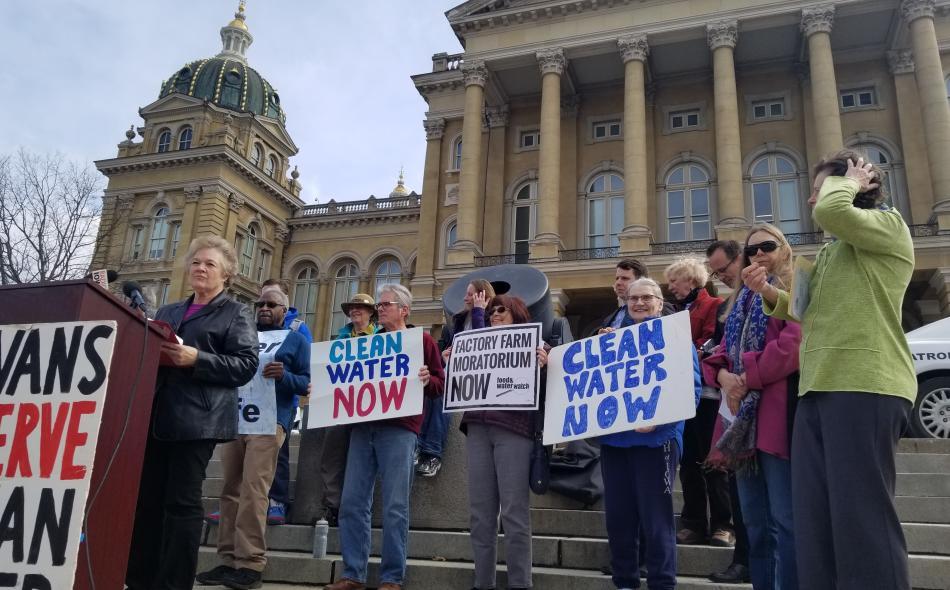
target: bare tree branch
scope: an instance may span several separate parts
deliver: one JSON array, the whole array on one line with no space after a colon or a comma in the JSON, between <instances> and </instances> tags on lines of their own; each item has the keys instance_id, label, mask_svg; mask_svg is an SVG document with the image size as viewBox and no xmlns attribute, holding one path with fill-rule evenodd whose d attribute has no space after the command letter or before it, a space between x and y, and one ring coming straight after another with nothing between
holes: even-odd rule
<instances>
[{"instance_id":1,"label":"bare tree branch","mask_svg":"<svg viewBox=\"0 0 950 590\"><path fill-rule=\"evenodd\" d=\"M35 155L21 148L15 156L0 156L0 284L61 280L80 277L86 273L100 235L102 179L95 170L65 161L61 155Z\"/></svg>"}]
</instances>

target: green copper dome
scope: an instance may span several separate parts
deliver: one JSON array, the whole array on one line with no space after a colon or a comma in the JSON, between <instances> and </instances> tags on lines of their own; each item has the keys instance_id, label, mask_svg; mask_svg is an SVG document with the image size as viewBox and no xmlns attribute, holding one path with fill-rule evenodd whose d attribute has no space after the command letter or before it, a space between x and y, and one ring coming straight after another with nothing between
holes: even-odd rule
<instances>
[{"instance_id":1,"label":"green copper dome","mask_svg":"<svg viewBox=\"0 0 950 590\"><path fill-rule=\"evenodd\" d=\"M250 67L242 60L218 56L208 59L191 62L176 72L163 83L159 98L175 93L184 94L208 101L223 108L241 112L248 112L273 118L285 123L287 117L280 106L280 97L274 89L257 71Z\"/></svg>"}]
</instances>

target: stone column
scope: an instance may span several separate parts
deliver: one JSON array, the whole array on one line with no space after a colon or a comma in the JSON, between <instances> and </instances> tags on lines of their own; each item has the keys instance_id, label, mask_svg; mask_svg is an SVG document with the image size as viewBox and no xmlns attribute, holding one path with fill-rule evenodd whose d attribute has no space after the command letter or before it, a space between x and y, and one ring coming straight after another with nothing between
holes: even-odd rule
<instances>
[{"instance_id":1,"label":"stone column","mask_svg":"<svg viewBox=\"0 0 950 590\"><path fill-rule=\"evenodd\" d=\"M910 30L914 61L916 66L916 80L932 182L935 205L934 209L942 230L950 230L950 116L941 60L934 22L935 0L904 0L901 5L901 13Z\"/></svg>"},{"instance_id":2,"label":"stone column","mask_svg":"<svg viewBox=\"0 0 950 590\"><path fill-rule=\"evenodd\" d=\"M819 154L823 157L842 148L842 136L839 106L839 95L836 82L830 37L835 13L833 4L803 9L800 27L807 39L809 56L812 103L816 133L816 143Z\"/></svg>"},{"instance_id":3,"label":"stone column","mask_svg":"<svg viewBox=\"0 0 950 590\"><path fill-rule=\"evenodd\" d=\"M365 272L361 271L358 284L358 292L368 294L371 296L375 297L375 294L370 292L371 290L371 285L370 276L369 272Z\"/></svg>"},{"instance_id":4,"label":"stone column","mask_svg":"<svg viewBox=\"0 0 950 590\"><path fill-rule=\"evenodd\" d=\"M911 50L888 51L888 62L890 71L893 76L896 93L896 101L909 197L910 218L914 224L924 224L929 221L934 204L933 189L926 146L920 139L925 133L920 112L920 102L914 74L915 66Z\"/></svg>"},{"instance_id":5,"label":"stone column","mask_svg":"<svg viewBox=\"0 0 950 590\"><path fill-rule=\"evenodd\" d=\"M623 130L624 141L623 150L625 195L624 200L624 228L619 237L621 255L650 253L651 232L648 221L648 198L647 183L648 171L645 70L649 47L646 35L622 36L618 41L625 70Z\"/></svg>"},{"instance_id":6,"label":"stone column","mask_svg":"<svg viewBox=\"0 0 950 590\"><path fill-rule=\"evenodd\" d=\"M232 194L228 196L228 207L229 211L224 235L224 239L234 244L236 239L236 230L239 219L239 214L247 202L244 198L236 194Z\"/></svg>"},{"instance_id":7,"label":"stone column","mask_svg":"<svg viewBox=\"0 0 950 590\"><path fill-rule=\"evenodd\" d=\"M265 279L272 277L280 278L284 276L283 267L284 252L290 237L290 228L284 223L278 222L275 228L274 252L272 256L269 272L271 277L265 277Z\"/></svg>"},{"instance_id":8,"label":"stone column","mask_svg":"<svg viewBox=\"0 0 950 590\"><path fill-rule=\"evenodd\" d=\"M563 95L561 103L561 116L562 122L561 139L561 160L559 208L561 214L559 218L559 234L563 249L576 249L582 247L578 242L577 234L578 228L576 211L578 206L577 185L577 172L578 150L577 140L578 128L578 115L580 111L581 95Z\"/></svg>"},{"instance_id":9,"label":"stone column","mask_svg":"<svg viewBox=\"0 0 950 590\"><path fill-rule=\"evenodd\" d=\"M482 231L483 249L486 255L499 255L505 253L506 244L503 219L504 209L506 138L506 131L509 121L509 107L505 105L500 107L493 107L486 109L489 134L485 186L484 225Z\"/></svg>"},{"instance_id":10,"label":"stone column","mask_svg":"<svg viewBox=\"0 0 950 590\"><path fill-rule=\"evenodd\" d=\"M720 22L707 25L707 42L713 54L715 117L715 136L717 163L719 218L716 235L721 239L744 240L748 225L745 215L745 204L742 182L742 162L734 56L734 50L737 43L737 20Z\"/></svg>"},{"instance_id":11,"label":"stone column","mask_svg":"<svg viewBox=\"0 0 950 590\"><path fill-rule=\"evenodd\" d=\"M558 260L561 243L559 232L560 161L561 139L561 79L566 63L562 48L539 50L536 55L541 71L541 93L539 175L539 200L537 210L537 232L535 237L530 243L530 260Z\"/></svg>"},{"instance_id":12,"label":"stone column","mask_svg":"<svg viewBox=\"0 0 950 590\"><path fill-rule=\"evenodd\" d=\"M315 319L312 332L314 341L321 341L327 339L327 332L331 315L330 307L333 303L330 296L330 290L331 278L325 275L318 276L318 290L316 302Z\"/></svg>"},{"instance_id":13,"label":"stone column","mask_svg":"<svg viewBox=\"0 0 950 590\"><path fill-rule=\"evenodd\" d=\"M438 233L438 209L440 198L440 184L441 172L440 168L442 141L444 134L445 122L442 118L426 119L424 125L427 139L419 223L421 233L418 245L416 264L416 275L411 284L414 300L425 301L433 299L435 258L438 243L442 238Z\"/></svg>"},{"instance_id":14,"label":"stone column","mask_svg":"<svg viewBox=\"0 0 950 590\"><path fill-rule=\"evenodd\" d=\"M185 198L185 205L182 218L178 251L179 260L175 260L169 292L169 301L185 298L186 292L190 292L186 279L187 265L183 259L190 245L195 230L198 212L198 204L201 198L201 188L197 186L188 186L184 188Z\"/></svg>"},{"instance_id":15,"label":"stone column","mask_svg":"<svg viewBox=\"0 0 950 590\"><path fill-rule=\"evenodd\" d=\"M478 230L481 226L480 220L483 201L480 163L482 156L482 119L484 103L484 87L487 82L488 72L482 60L465 60L461 67L466 88L465 92L460 181L457 226L457 240L454 246L448 250L446 262L450 265L473 266L475 256L481 255L480 237Z\"/></svg>"},{"instance_id":16,"label":"stone column","mask_svg":"<svg viewBox=\"0 0 950 590\"><path fill-rule=\"evenodd\" d=\"M941 267L934 270L929 283L936 293L941 317L946 317L950 316L950 267Z\"/></svg>"}]
</instances>

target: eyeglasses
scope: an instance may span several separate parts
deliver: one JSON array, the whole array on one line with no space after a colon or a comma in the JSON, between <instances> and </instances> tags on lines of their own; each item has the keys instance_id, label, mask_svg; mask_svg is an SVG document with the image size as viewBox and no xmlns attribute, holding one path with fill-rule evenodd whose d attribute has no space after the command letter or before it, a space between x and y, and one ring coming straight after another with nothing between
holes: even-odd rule
<instances>
[{"instance_id":1,"label":"eyeglasses","mask_svg":"<svg viewBox=\"0 0 950 590\"><path fill-rule=\"evenodd\" d=\"M648 294L649 295L632 295L627 297L627 302L632 302L636 303L639 302L648 303L652 299L657 298L657 296Z\"/></svg>"},{"instance_id":2,"label":"eyeglasses","mask_svg":"<svg viewBox=\"0 0 950 590\"><path fill-rule=\"evenodd\" d=\"M750 244L745 246L744 251L745 255L750 258L756 255L757 252L761 250L764 253L770 253L778 249L779 245L776 241L767 240L756 244Z\"/></svg>"},{"instance_id":3,"label":"eyeglasses","mask_svg":"<svg viewBox=\"0 0 950 590\"><path fill-rule=\"evenodd\" d=\"M267 307L269 309L273 309L279 307L286 307L282 304L268 301L258 301L254 303L254 308L259 309L263 307Z\"/></svg>"},{"instance_id":4,"label":"eyeglasses","mask_svg":"<svg viewBox=\"0 0 950 590\"><path fill-rule=\"evenodd\" d=\"M493 307L490 311L490 315L498 314L502 314L506 313L509 309L505 306L501 305Z\"/></svg>"},{"instance_id":5,"label":"eyeglasses","mask_svg":"<svg viewBox=\"0 0 950 590\"><path fill-rule=\"evenodd\" d=\"M712 278L718 278L722 276L727 270L735 261L739 257L737 256L730 259L726 265L719 269L712 269L711 274Z\"/></svg>"},{"instance_id":6,"label":"eyeglasses","mask_svg":"<svg viewBox=\"0 0 950 590\"><path fill-rule=\"evenodd\" d=\"M375 309L380 310L384 309L390 306L397 305L395 306L401 305L397 302L393 301L381 301L375 304Z\"/></svg>"}]
</instances>

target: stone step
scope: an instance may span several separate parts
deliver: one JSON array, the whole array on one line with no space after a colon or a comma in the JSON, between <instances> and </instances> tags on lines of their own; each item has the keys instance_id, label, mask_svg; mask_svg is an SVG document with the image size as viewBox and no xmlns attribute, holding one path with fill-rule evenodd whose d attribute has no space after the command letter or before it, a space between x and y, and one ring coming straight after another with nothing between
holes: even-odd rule
<instances>
[{"instance_id":1,"label":"stone step","mask_svg":"<svg viewBox=\"0 0 950 590\"><path fill-rule=\"evenodd\" d=\"M409 548L411 557L424 559L438 556L451 561L472 561L472 555L468 532L411 530ZM562 537L543 535L534 530L533 539L533 561L535 565L583 567L581 560L572 556L604 543L604 537ZM910 523L902 525L909 553L940 555L950 557L950 525ZM311 551L313 527L296 525L268 526L267 533L267 544L272 550L305 552ZM679 547L681 564L695 561L716 563L731 556L731 549L697 545ZM334 527L330 529L328 540L328 552L339 552L338 530ZM372 554L378 554L381 546L380 529L375 527L372 532ZM217 527L208 527L207 544L216 544ZM692 575L695 571L703 572L711 566L704 564L697 569L691 566L680 572ZM499 542L499 561L503 561L505 543Z\"/></svg>"},{"instance_id":2,"label":"stone step","mask_svg":"<svg viewBox=\"0 0 950 590\"><path fill-rule=\"evenodd\" d=\"M950 473L950 455L946 454L932 453L898 453L896 456L896 467L898 473Z\"/></svg>"},{"instance_id":3,"label":"stone step","mask_svg":"<svg viewBox=\"0 0 950 590\"><path fill-rule=\"evenodd\" d=\"M329 554L325 559L314 559L307 553L270 551L264 577L265 581L304 584L325 584L342 576L342 563L339 555ZM408 559L405 590L468 590L472 582L473 564L467 562L434 560ZM584 568L556 567L536 567L532 569L534 587L546 590L614 590L609 577L597 571L598 564L587 563ZM923 589L945 589L950 575L950 557L910 555L910 566L913 587ZM751 585L721 585L710 582L701 576L679 575L676 586L682 590L726 590L730 588L749 590ZM202 547L199 553L199 572L209 569L219 563L213 547ZM378 556L369 559L369 579L372 584L378 579ZM498 565L498 587L506 582L505 565Z\"/></svg>"},{"instance_id":4,"label":"stone step","mask_svg":"<svg viewBox=\"0 0 950 590\"><path fill-rule=\"evenodd\" d=\"M899 441L897 453L916 453L939 454L950 455L950 439L909 438L904 438Z\"/></svg>"}]
</instances>

